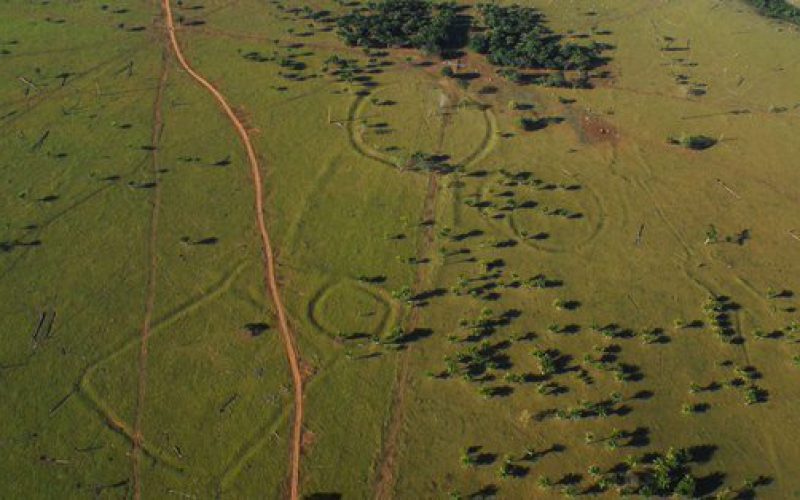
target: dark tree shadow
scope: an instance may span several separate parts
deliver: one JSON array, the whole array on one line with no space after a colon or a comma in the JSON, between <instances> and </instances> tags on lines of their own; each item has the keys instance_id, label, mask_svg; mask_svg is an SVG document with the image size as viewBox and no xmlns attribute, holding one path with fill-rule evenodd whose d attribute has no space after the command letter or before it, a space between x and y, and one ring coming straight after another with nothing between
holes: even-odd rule
<instances>
[{"instance_id":1,"label":"dark tree shadow","mask_svg":"<svg viewBox=\"0 0 800 500\"><path fill-rule=\"evenodd\" d=\"M256 323L248 323L244 325L245 330L253 337L259 336L268 330L269 326L266 323L260 322Z\"/></svg>"},{"instance_id":2,"label":"dark tree shadow","mask_svg":"<svg viewBox=\"0 0 800 500\"><path fill-rule=\"evenodd\" d=\"M716 472L696 478L696 483L695 496L702 498L712 494L715 491L724 485L726 474L722 472Z\"/></svg>"}]
</instances>

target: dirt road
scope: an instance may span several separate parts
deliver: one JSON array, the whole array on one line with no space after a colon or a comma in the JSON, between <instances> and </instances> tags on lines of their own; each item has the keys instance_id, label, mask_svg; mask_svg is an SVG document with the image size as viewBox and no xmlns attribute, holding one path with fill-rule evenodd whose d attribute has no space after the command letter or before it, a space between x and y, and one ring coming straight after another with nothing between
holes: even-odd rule
<instances>
[{"instance_id":1,"label":"dirt road","mask_svg":"<svg viewBox=\"0 0 800 500\"><path fill-rule=\"evenodd\" d=\"M299 356L292 332L289 327L276 276L274 256L264 217L262 181L258 159L247 130L221 92L193 68L187 61L177 40L172 10L169 0L161 0L171 47L180 66L198 83L212 95L236 130L246 150L252 177L255 200L256 223L261 239L264 258L264 269L265 281L276 311L279 328L289 362L294 388L294 417L290 461L289 495L291 500L297 500L299 496L299 466L301 447L303 412L303 390Z\"/></svg>"}]
</instances>

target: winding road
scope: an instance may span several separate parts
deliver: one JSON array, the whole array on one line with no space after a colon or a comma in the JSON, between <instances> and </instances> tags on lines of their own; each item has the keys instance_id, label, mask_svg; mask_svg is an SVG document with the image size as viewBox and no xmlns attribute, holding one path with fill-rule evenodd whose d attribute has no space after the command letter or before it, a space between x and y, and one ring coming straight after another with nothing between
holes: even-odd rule
<instances>
[{"instance_id":1,"label":"winding road","mask_svg":"<svg viewBox=\"0 0 800 500\"><path fill-rule=\"evenodd\" d=\"M303 384L298 351L293 334L290 330L275 271L275 260L264 216L264 210L262 180L258 158L246 128L237 116L224 96L218 89L191 66L183 53L177 38L173 15L169 0L162 0L162 7L171 49L181 67L198 83L212 95L236 130L246 150L254 189L256 221L261 240L264 259L263 266L265 281L277 315L279 328L289 363L294 387L294 415L290 459L289 496L291 500L299 500L299 475L303 414ZM138 474L134 474L134 495L137 500L141 498ZM134 440L134 447L140 444L140 440Z\"/></svg>"}]
</instances>

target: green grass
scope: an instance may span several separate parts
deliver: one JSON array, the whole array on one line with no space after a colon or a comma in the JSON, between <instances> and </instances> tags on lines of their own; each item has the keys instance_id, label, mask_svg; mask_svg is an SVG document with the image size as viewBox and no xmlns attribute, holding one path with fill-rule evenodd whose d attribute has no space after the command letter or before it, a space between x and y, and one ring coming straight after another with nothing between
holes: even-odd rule
<instances>
[{"instance_id":1,"label":"green grass","mask_svg":"<svg viewBox=\"0 0 800 500\"><path fill-rule=\"evenodd\" d=\"M590 465L605 471L632 455L705 445L708 459L690 464L702 492L743 491L746 481L765 475L772 482L754 487L763 498L788 498L800 489L796 476L795 348L790 325L797 315L793 296L769 299L765 290L799 290L795 266L797 121L798 35L736 4L686 0L648 5L615 0L564 4L535 1L558 33L575 30L614 45L609 79L596 81L593 90L552 89L506 82L479 55L463 58L457 72L481 74L465 89L442 77L438 60L401 50L373 60L360 49L347 49L331 31L300 37L309 22L273 4L212 2L175 12L207 23L178 30L188 59L240 109L262 160L268 227L276 248L281 287L307 372L301 487L303 494L338 493L349 499L374 496L382 471L394 471L384 487L398 498L441 498L456 490L465 496L494 484L503 498L559 497L559 489L539 489L536 478L581 474L578 492L591 487ZM107 425L110 417L130 430L136 413L138 356L148 285L152 205L159 185L155 305L143 413L142 496L277 497L285 493L291 418L291 380L263 277L250 174L239 140L213 100L167 57L157 174L149 147L164 49L155 4L8 4L0 5L0 93L0 243L0 312L3 445L1 496L36 498L132 495L130 438ZM482 316L496 319L510 313L485 336L499 358L473 380L437 377L457 354L479 344L460 323ZM702 307L710 294L726 295L741 307L725 313L743 344L721 342ZM607 399L619 391L626 414L569 420L544 415ZM401 168L415 152L438 156L466 171L441 175ZM332 54L354 60L374 86L339 80L324 63ZM569 359L549 380L523 381L541 370L533 350L556 349ZM255 62L241 56L251 51L303 61L305 80L289 80L276 61ZM699 132L719 141L701 153L669 146L663 138ZM595 362L603 346L641 380L624 381ZM401 350L371 340L399 326L412 335ZM470 445L495 456L491 464L464 467L460 458ZM416 311L391 295L406 286L429 295ZM584 436L609 437L615 430L630 433L615 446L587 444ZM57 312L50 335L31 339L40 316ZM589 327L611 324L640 335L607 337ZM499 477L506 454L527 476ZM547 120L544 128L525 132L515 125L520 119ZM746 405L752 384L767 391L765 401ZM542 290L524 284L540 274L552 283ZM720 232L719 244L703 244L710 224ZM536 463L519 460L528 447L541 452ZM566 391L549 395L536 388L547 381ZM751 235L741 246L724 240L745 230ZM339 13L345 8L324 1L310 6ZM245 325L265 322L267 330L253 337ZM756 342L746 332L783 330ZM437 175L437 194L426 200L431 175ZM707 388L713 381L721 388L689 394L693 383ZM450 288L466 278L467 293L456 295ZM646 344L640 332L664 329ZM386 448L393 450L393 467L384 467ZM682 415L684 404L707 410ZM685 318L686 328L673 329L675 318ZM531 174L515 181L502 172Z\"/></svg>"}]
</instances>

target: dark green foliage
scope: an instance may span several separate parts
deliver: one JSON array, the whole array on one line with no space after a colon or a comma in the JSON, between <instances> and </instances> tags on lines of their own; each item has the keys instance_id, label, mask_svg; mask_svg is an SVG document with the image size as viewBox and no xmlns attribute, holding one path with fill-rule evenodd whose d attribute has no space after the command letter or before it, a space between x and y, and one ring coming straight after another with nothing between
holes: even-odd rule
<instances>
[{"instance_id":1,"label":"dark green foliage","mask_svg":"<svg viewBox=\"0 0 800 500\"><path fill-rule=\"evenodd\" d=\"M430 54L441 54L455 42L457 27L456 5L448 3L434 5L428 0L385 0L380 2L370 2L366 11L358 10L342 17L337 22L339 36L349 45L376 48L399 47L411 47L420 49Z\"/></svg>"},{"instance_id":2,"label":"dark green foliage","mask_svg":"<svg viewBox=\"0 0 800 500\"><path fill-rule=\"evenodd\" d=\"M794 6L790 4L785 0L747 0L747 2L755 7L762 15L791 22L800 25L800 8Z\"/></svg>"},{"instance_id":3,"label":"dark green foliage","mask_svg":"<svg viewBox=\"0 0 800 500\"><path fill-rule=\"evenodd\" d=\"M670 449L664 455L656 457L651 464L645 467L645 471L640 477L643 483L638 493L647 496L655 495L666 496L673 494L679 494L686 497L693 497L695 492L695 481L688 466L688 458L686 450L678 450Z\"/></svg>"},{"instance_id":4,"label":"dark green foliage","mask_svg":"<svg viewBox=\"0 0 800 500\"><path fill-rule=\"evenodd\" d=\"M485 35L479 33L472 36L469 41L469 48L474 51L480 54L484 54L488 53L490 49L490 45L489 41Z\"/></svg>"},{"instance_id":5,"label":"dark green foliage","mask_svg":"<svg viewBox=\"0 0 800 500\"><path fill-rule=\"evenodd\" d=\"M688 149L699 150L704 150L713 146L718 142L714 138L703 135L684 135L678 138L669 138L668 143L676 145L679 145Z\"/></svg>"},{"instance_id":6,"label":"dark green foliage","mask_svg":"<svg viewBox=\"0 0 800 500\"><path fill-rule=\"evenodd\" d=\"M530 83L547 87L558 88L591 88L591 84L588 80L588 76L583 75L584 71L581 71L581 75L573 81L568 80L562 70L559 70L542 74L528 76L526 79Z\"/></svg>"},{"instance_id":7,"label":"dark green foliage","mask_svg":"<svg viewBox=\"0 0 800 500\"><path fill-rule=\"evenodd\" d=\"M487 29L485 33L474 35L469 46L478 52L487 54L490 62L497 65L525 68L564 69L590 69L603 61L601 54L604 47L594 42L588 45L580 45L572 43L562 43L561 37L553 33L546 27L544 16L536 9L514 5L507 7L491 4L479 4L478 7Z\"/></svg>"},{"instance_id":8,"label":"dark green foliage","mask_svg":"<svg viewBox=\"0 0 800 500\"><path fill-rule=\"evenodd\" d=\"M560 88L568 86L568 83L564 74L562 71L557 71L548 75L543 83L546 86L551 87Z\"/></svg>"},{"instance_id":9,"label":"dark green foliage","mask_svg":"<svg viewBox=\"0 0 800 500\"><path fill-rule=\"evenodd\" d=\"M523 78L521 74L517 70L510 68L504 68L499 70L499 74L504 77L510 81L514 83L521 83Z\"/></svg>"}]
</instances>

